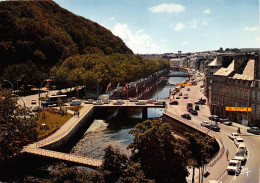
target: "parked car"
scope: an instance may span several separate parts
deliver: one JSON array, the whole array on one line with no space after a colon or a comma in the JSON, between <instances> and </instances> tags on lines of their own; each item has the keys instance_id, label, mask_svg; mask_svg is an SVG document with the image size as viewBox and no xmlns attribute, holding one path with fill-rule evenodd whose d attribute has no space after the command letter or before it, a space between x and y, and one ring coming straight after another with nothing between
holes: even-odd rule
<instances>
[{"instance_id":1,"label":"parked car","mask_svg":"<svg viewBox=\"0 0 260 183\"><path fill-rule=\"evenodd\" d=\"M101 101L98 101L94 102L94 105L101 105L105 104Z\"/></svg>"},{"instance_id":2,"label":"parked car","mask_svg":"<svg viewBox=\"0 0 260 183\"><path fill-rule=\"evenodd\" d=\"M70 102L70 106L80 106L81 104L81 100L73 100Z\"/></svg>"},{"instance_id":3,"label":"parked car","mask_svg":"<svg viewBox=\"0 0 260 183\"><path fill-rule=\"evenodd\" d=\"M37 106L33 108L32 111L33 112L40 112L40 108L41 107Z\"/></svg>"},{"instance_id":4,"label":"parked car","mask_svg":"<svg viewBox=\"0 0 260 183\"><path fill-rule=\"evenodd\" d=\"M146 105L146 102L144 101L140 101L135 103L137 105Z\"/></svg>"},{"instance_id":5,"label":"parked car","mask_svg":"<svg viewBox=\"0 0 260 183\"><path fill-rule=\"evenodd\" d=\"M185 118L190 120L191 118L192 117L188 114L184 114L180 116L184 118Z\"/></svg>"},{"instance_id":6,"label":"parked car","mask_svg":"<svg viewBox=\"0 0 260 183\"><path fill-rule=\"evenodd\" d=\"M156 105L161 105L165 106L166 103L163 101L159 101L154 103Z\"/></svg>"},{"instance_id":7,"label":"parked car","mask_svg":"<svg viewBox=\"0 0 260 183\"><path fill-rule=\"evenodd\" d=\"M250 127L250 129L247 129L247 132L259 135L260 133L260 129L257 127Z\"/></svg>"},{"instance_id":8,"label":"parked car","mask_svg":"<svg viewBox=\"0 0 260 183\"><path fill-rule=\"evenodd\" d=\"M195 110L193 109L189 112L193 115L198 115L198 112Z\"/></svg>"},{"instance_id":9,"label":"parked car","mask_svg":"<svg viewBox=\"0 0 260 183\"><path fill-rule=\"evenodd\" d=\"M178 96L182 96L182 92L178 94L180 95Z\"/></svg>"},{"instance_id":10,"label":"parked car","mask_svg":"<svg viewBox=\"0 0 260 183\"><path fill-rule=\"evenodd\" d=\"M209 118L210 120L218 122L220 118L216 115L213 115L209 116Z\"/></svg>"},{"instance_id":11,"label":"parked car","mask_svg":"<svg viewBox=\"0 0 260 183\"><path fill-rule=\"evenodd\" d=\"M237 148L240 144L244 144L244 140L240 137L239 138L235 138L234 141L234 142Z\"/></svg>"},{"instance_id":12,"label":"parked car","mask_svg":"<svg viewBox=\"0 0 260 183\"><path fill-rule=\"evenodd\" d=\"M192 109L193 105L192 103L187 103L187 108L190 108L191 107Z\"/></svg>"},{"instance_id":13,"label":"parked car","mask_svg":"<svg viewBox=\"0 0 260 183\"><path fill-rule=\"evenodd\" d=\"M212 124L209 128L210 129L217 132L220 131L220 127L216 124Z\"/></svg>"},{"instance_id":14,"label":"parked car","mask_svg":"<svg viewBox=\"0 0 260 183\"><path fill-rule=\"evenodd\" d=\"M104 99L102 100L103 104L109 104L110 102L110 100L108 99Z\"/></svg>"},{"instance_id":15,"label":"parked car","mask_svg":"<svg viewBox=\"0 0 260 183\"><path fill-rule=\"evenodd\" d=\"M199 110L199 106L197 104L195 107L195 110Z\"/></svg>"},{"instance_id":16,"label":"parked car","mask_svg":"<svg viewBox=\"0 0 260 183\"><path fill-rule=\"evenodd\" d=\"M186 99L188 99L188 94L185 94L183 98Z\"/></svg>"},{"instance_id":17,"label":"parked car","mask_svg":"<svg viewBox=\"0 0 260 183\"><path fill-rule=\"evenodd\" d=\"M231 160L230 160L227 168L226 169L228 173L229 174L233 173L234 174L239 174L241 171L241 162L239 160L235 160L233 159Z\"/></svg>"},{"instance_id":18,"label":"parked car","mask_svg":"<svg viewBox=\"0 0 260 183\"><path fill-rule=\"evenodd\" d=\"M156 100L154 99L148 99L147 102L148 104L152 104L156 102Z\"/></svg>"},{"instance_id":19,"label":"parked car","mask_svg":"<svg viewBox=\"0 0 260 183\"><path fill-rule=\"evenodd\" d=\"M187 91L190 91L190 88L187 88Z\"/></svg>"},{"instance_id":20,"label":"parked car","mask_svg":"<svg viewBox=\"0 0 260 183\"><path fill-rule=\"evenodd\" d=\"M125 103L120 99L116 100L113 104L114 105L121 105Z\"/></svg>"},{"instance_id":21,"label":"parked car","mask_svg":"<svg viewBox=\"0 0 260 183\"><path fill-rule=\"evenodd\" d=\"M180 99L181 98L177 96L176 99Z\"/></svg>"},{"instance_id":22,"label":"parked car","mask_svg":"<svg viewBox=\"0 0 260 183\"><path fill-rule=\"evenodd\" d=\"M235 138L240 138L240 135L237 133L232 133L227 136L232 140L237 139Z\"/></svg>"},{"instance_id":23,"label":"parked car","mask_svg":"<svg viewBox=\"0 0 260 183\"><path fill-rule=\"evenodd\" d=\"M210 127L211 124L209 123L211 122L205 121L201 123L201 126L203 126L207 128Z\"/></svg>"},{"instance_id":24,"label":"parked car","mask_svg":"<svg viewBox=\"0 0 260 183\"><path fill-rule=\"evenodd\" d=\"M248 152L247 148L245 144L239 144L237 149L237 153L238 152L242 153L247 154Z\"/></svg>"},{"instance_id":25,"label":"parked car","mask_svg":"<svg viewBox=\"0 0 260 183\"><path fill-rule=\"evenodd\" d=\"M131 102L136 102L140 101L136 98L134 98L129 101Z\"/></svg>"},{"instance_id":26,"label":"parked car","mask_svg":"<svg viewBox=\"0 0 260 183\"><path fill-rule=\"evenodd\" d=\"M36 100L34 99L31 100L31 105L35 105L36 104Z\"/></svg>"},{"instance_id":27,"label":"parked car","mask_svg":"<svg viewBox=\"0 0 260 183\"><path fill-rule=\"evenodd\" d=\"M87 99L89 100L85 101L85 104L93 104L94 100L93 102L93 99Z\"/></svg>"},{"instance_id":28,"label":"parked car","mask_svg":"<svg viewBox=\"0 0 260 183\"><path fill-rule=\"evenodd\" d=\"M178 105L178 101L174 100L175 101L172 101L168 104L173 105Z\"/></svg>"},{"instance_id":29,"label":"parked car","mask_svg":"<svg viewBox=\"0 0 260 183\"><path fill-rule=\"evenodd\" d=\"M208 183L223 183L221 181L215 180L212 180L208 181Z\"/></svg>"},{"instance_id":30,"label":"parked car","mask_svg":"<svg viewBox=\"0 0 260 183\"><path fill-rule=\"evenodd\" d=\"M226 125L230 125L228 126L232 125L232 122L230 120L226 119L219 119L219 122Z\"/></svg>"},{"instance_id":31,"label":"parked car","mask_svg":"<svg viewBox=\"0 0 260 183\"><path fill-rule=\"evenodd\" d=\"M247 159L247 155L245 153L237 152L234 158L236 160L242 161L241 162L242 164L246 164L245 163Z\"/></svg>"}]
</instances>

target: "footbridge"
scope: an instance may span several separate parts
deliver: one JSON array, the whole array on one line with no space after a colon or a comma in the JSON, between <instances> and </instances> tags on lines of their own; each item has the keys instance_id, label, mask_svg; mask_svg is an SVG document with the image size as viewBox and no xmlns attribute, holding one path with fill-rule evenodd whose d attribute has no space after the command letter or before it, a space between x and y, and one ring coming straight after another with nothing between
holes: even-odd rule
<instances>
[{"instance_id":1,"label":"footbridge","mask_svg":"<svg viewBox=\"0 0 260 183\"><path fill-rule=\"evenodd\" d=\"M75 163L93 168L97 167L101 165L103 161L99 159L94 159L86 157L56 151L52 150L61 145L69 141L69 140L84 124L87 119L92 115L94 110L94 106L92 105L86 105L80 110L80 114L79 118L72 117L58 130L54 133L48 137L42 140L32 144L30 144L24 147L22 151L23 153L27 153L40 156L53 158Z\"/></svg>"}]
</instances>

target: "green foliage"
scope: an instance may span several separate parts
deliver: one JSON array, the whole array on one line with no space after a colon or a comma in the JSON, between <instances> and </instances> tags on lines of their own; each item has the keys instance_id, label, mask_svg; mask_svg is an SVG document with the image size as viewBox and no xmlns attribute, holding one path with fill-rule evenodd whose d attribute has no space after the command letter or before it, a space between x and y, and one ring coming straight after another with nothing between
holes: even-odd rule
<instances>
[{"instance_id":1,"label":"green foliage","mask_svg":"<svg viewBox=\"0 0 260 183\"><path fill-rule=\"evenodd\" d=\"M0 72L8 65L25 62L28 60L32 60L38 66L48 66L53 65L75 54L92 53L101 53L106 55L115 53L132 54L132 52L119 37L114 36L110 31L94 22L74 14L60 7L53 1L50 0L46 1L16 1L0 2L0 9Z\"/></svg>"},{"instance_id":2,"label":"green foliage","mask_svg":"<svg viewBox=\"0 0 260 183\"><path fill-rule=\"evenodd\" d=\"M159 120L147 120L144 122L137 125L134 129L129 132L135 137L134 142L129 145L129 147L132 151L132 160L136 162L140 162L142 169L147 177L147 178L151 179L155 179L156 182L186 182L186 176L188 175L187 168L187 155L185 146L186 142L181 139L176 139L173 135L170 128L169 124L163 123Z\"/></svg>"},{"instance_id":3,"label":"green foliage","mask_svg":"<svg viewBox=\"0 0 260 183\"><path fill-rule=\"evenodd\" d=\"M104 183L102 175L96 172L87 173L83 170L73 166L74 167L68 167L68 165L64 163L58 163L60 164L56 164L54 168L50 173L50 179L45 179L44 183L45 182L60 183L65 183L63 182L70 183L86 183L84 182L93 183Z\"/></svg>"},{"instance_id":4,"label":"green foliage","mask_svg":"<svg viewBox=\"0 0 260 183\"><path fill-rule=\"evenodd\" d=\"M51 71L51 75L55 76L56 81L66 84L70 86L81 85L86 85L88 90L96 91L96 83L98 82L100 89L104 91L107 85L111 82L114 87L119 83L123 83L137 80L148 76L159 70L161 70L168 67L167 60L158 58L156 59L149 59L143 58L139 56L120 54L115 54L109 55L99 54L95 54L75 55L65 60L62 64L58 66L54 66Z\"/></svg>"},{"instance_id":5,"label":"green foliage","mask_svg":"<svg viewBox=\"0 0 260 183\"><path fill-rule=\"evenodd\" d=\"M104 161L102 165L101 169L104 175L105 182L116 182L121 175L122 175L126 165L128 159L126 155L122 154L119 153L121 152L117 149L111 148L113 147L109 145L105 150Z\"/></svg>"},{"instance_id":6,"label":"green foliage","mask_svg":"<svg viewBox=\"0 0 260 183\"><path fill-rule=\"evenodd\" d=\"M17 99L12 97L10 90L1 90L0 93L0 150L1 148L0 155L0 161L8 159L13 157L19 153L23 146L33 142L37 139L36 124L36 120L34 117L30 117L27 109L17 105Z\"/></svg>"},{"instance_id":7,"label":"green foliage","mask_svg":"<svg viewBox=\"0 0 260 183\"><path fill-rule=\"evenodd\" d=\"M45 76L42 72L33 62L29 61L28 61L25 63L15 64L7 66L4 70L3 74L3 78L8 80L12 82L13 83L19 79L21 79L21 82L18 83L22 83L26 86L27 85L33 85L37 87L40 87L42 81L44 80ZM15 83L14 89L16 89L16 85ZM10 85L6 83L6 85L10 86Z\"/></svg>"},{"instance_id":8,"label":"green foliage","mask_svg":"<svg viewBox=\"0 0 260 183\"><path fill-rule=\"evenodd\" d=\"M139 163L136 163L130 160L129 160L126 167L123 172L121 176L117 181L117 183L149 183L153 183L156 181L148 179L147 179Z\"/></svg>"},{"instance_id":9,"label":"green foliage","mask_svg":"<svg viewBox=\"0 0 260 183\"><path fill-rule=\"evenodd\" d=\"M196 167L200 167L204 165L202 164L206 164L209 163L212 156L212 152L214 152L214 142L215 140L211 137L207 136L203 136L198 133L189 133L187 132L184 134L188 144L189 157L190 157L189 161L190 163L189 164Z\"/></svg>"}]
</instances>

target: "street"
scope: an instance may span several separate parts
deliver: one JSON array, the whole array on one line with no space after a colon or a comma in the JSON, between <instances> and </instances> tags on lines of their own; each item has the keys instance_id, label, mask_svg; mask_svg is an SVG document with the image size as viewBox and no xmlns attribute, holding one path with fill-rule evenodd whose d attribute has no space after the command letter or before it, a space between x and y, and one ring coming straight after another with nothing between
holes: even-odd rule
<instances>
[{"instance_id":1,"label":"street","mask_svg":"<svg viewBox=\"0 0 260 183\"><path fill-rule=\"evenodd\" d=\"M260 182L260 156L259 158L260 151L260 135L253 135L247 132L248 127L235 123L231 126L227 126L223 124L219 124L220 132L215 132L222 138L224 145L225 149L229 149L229 159L232 159L235 155L236 151L236 147L231 139L227 138L229 133L236 132L239 126L241 130L241 136L244 140L249 152L248 155L246 164L242 168L240 175L228 175L226 171L228 164L227 158L225 153L219 161L212 167L205 167L209 173L209 175L203 179L203 182L206 182L210 180L218 180L224 183L231 183L235 182L239 183L248 182ZM205 98L200 87L204 83L201 81L195 86L189 86L184 88L179 92L182 92L183 96L180 96L180 99L173 99L179 101L179 105L170 105L167 110L169 110L173 113L179 116L187 112L187 103L189 102L194 104L194 102L201 98ZM191 115L191 121L200 125L200 123L204 121L208 121L214 123L214 121L210 121L208 117L210 114L209 105L199 105L200 109L198 112L198 116ZM198 182L198 172L197 170L195 178ZM188 99L183 98L184 94L188 94ZM187 88L190 88L190 91L187 91ZM190 178L186 179L191 182Z\"/></svg>"}]
</instances>

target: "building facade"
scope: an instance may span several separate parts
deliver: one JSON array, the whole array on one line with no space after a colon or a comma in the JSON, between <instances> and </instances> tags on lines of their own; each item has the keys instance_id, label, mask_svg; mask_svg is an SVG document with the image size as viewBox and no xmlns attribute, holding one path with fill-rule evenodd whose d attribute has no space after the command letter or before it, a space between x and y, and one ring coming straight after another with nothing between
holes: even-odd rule
<instances>
[{"instance_id":1,"label":"building facade","mask_svg":"<svg viewBox=\"0 0 260 183\"><path fill-rule=\"evenodd\" d=\"M259 68L259 59L258 55L237 55L231 63L226 67L222 67L212 75L211 80L209 83L209 102L211 114L215 114L223 118L227 118L231 120L245 125L256 126L260 126L260 88L258 84L256 84L257 77L260 75L258 74ZM252 112L225 111L227 106L230 107L252 107Z\"/></svg>"}]
</instances>

